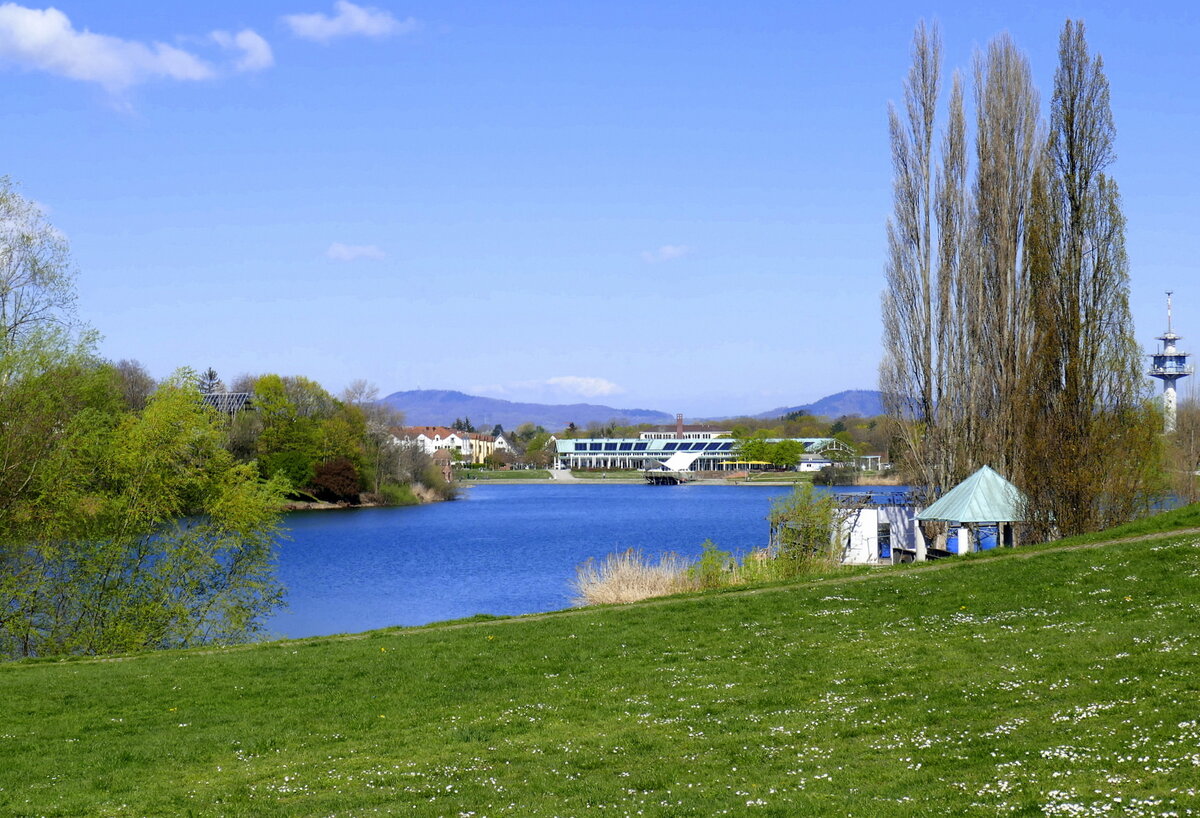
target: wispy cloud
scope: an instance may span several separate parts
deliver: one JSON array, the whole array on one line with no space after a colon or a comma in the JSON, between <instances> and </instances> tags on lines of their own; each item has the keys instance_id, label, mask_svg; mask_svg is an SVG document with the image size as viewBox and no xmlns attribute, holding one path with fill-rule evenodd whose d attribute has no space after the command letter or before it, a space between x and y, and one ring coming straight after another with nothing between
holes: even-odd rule
<instances>
[{"instance_id":1,"label":"wispy cloud","mask_svg":"<svg viewBox=\"0 0 1200 818\"><path fill-rule=\"evenodd\" d=\"M620 394L626 391L617 384L604 378L571 375L553 377L541 380L528 380L471 387L473 392L513 400L539 401L548 402L585 398L590 399Z\"/></svg>"},{"instance_id":2,"label":"wispy cloud","mask_svg":"<svg viewBox=\"0 0 1200 818\"><path fill-rule=\"evenodd\" d=\"M30 9L11 2L0 5L0 59L28 69L38 70L76 80L96 83L115 93L151 79L161 78L184 81L206 80L214 77L217 71L208 62L182 49L159 42L145 43L75 29L67 15L54 8Z\"/></svg>"},{"instance_id":3,"label":"wispy cloud","mask_svg":"<svg viewBox=\"0 0 1200 818\"><path fill-rule=\"evenodd\" d=\"M663 245L656 249L642 252L641 256L644 261L652 263L671 261L689 255L692 251L690 247L679 245Z\"/></svg>"},{"instance_id":4,"label":"wispy cloud","mask_svg":"<svg viewBox=\"0 0 1200 818\"><path fill-rule=\"evenodd\" d=\"M338 38L352 36L361 36L380 38L412 32L420 26L414 18L399 20L389 12L373 7L359 6L347 0L337 0L334 5L335 14L307 13L284 15L283 20L295 36L323 43Z\"/></svg>"},{"instance_id":5,"label":"wispy cloud","mask_svg":"<svg viewBox=\"0 0 1200 818\"><path fill-rule=\"evenodd\" d=\"M346 262L361 260L382 260L387 256L382 249L375 245L349 245L334 241L325 252L326 257L332 260Z\"/></svg>"},{"instance_id":6,"label":"wispy cloud","mask_svg":"<svg viewBox=\"0 0 1200 818\"><path fill-rule=\"evenodd\" d=\"M624 390L616 384L603 378L595 377L569 376L560 376L547 379L545 383L564 392L590 398L619 394Z\"/></svg>"},{"instance_id":7,"label":"wispy cloud","mask_svg":"<svg viewBox=\"0 0 1200 818\"><path fill-rule=\"evenodd\" d=\"M236 71L257 71L271 67L274 63L273 52L268 42L251 29L245 29L235 34L221 30L211 32L211 38L224 49L241 52L241 56L233 63Z\"/></svg>"}]
</instances>

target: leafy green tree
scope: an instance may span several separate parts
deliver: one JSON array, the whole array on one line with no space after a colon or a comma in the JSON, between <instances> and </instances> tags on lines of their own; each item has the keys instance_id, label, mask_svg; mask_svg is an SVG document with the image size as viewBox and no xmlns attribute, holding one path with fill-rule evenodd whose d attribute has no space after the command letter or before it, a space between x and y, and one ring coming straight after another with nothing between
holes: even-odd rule
<instances>
[{"instance_id":1,"label":"leafy green tree","mask_svg":"<svg viewBox=\"0 0 1200 818\"><path fill-rule=\"evenodd\" d=\"M751 437L740 441L736 448L738 460L748 462L771 462L772 445L760 437Z\"/></svg>"},{"instance_id":2,"label":"leafy green tree","mask_svg":"<svg viewBox=\"0 0 1200 818\"><path fill-rule=\"evenodd\" d=\"M1125 221L1117 185L1107 170L1115 160L1115 130L1102 58L1089 52L1082 22L1068 20L1060 36L1059 63L1054 82L1048 142L1033 182L1026 248L1030 271L1032 345L1026 368L1023 399L1012 401L1022 407L1024 456L1012 475L1029 499L1026 520L1039 538L1098 530L1146 513L1166 489L1160 469L1160 421L1148 407L1143 357L1136 340L1129 304L1130 279L1125 244Z\"/></svg>"},{"instance_id":3,"label":"leafy green tree","mask_svg":"<svg viewBox=\"0 0 1200 818\"><path fill-rule=\"evenodd\" d=\"M796 486L792 493L774 500L768 517L770 525L772 546L776 553L776 557L786 568L785 573L798 574L815 567L823 567L837 562L837 549L834 541L844 515L839 509L837 499L832 494L816 492L811 484L806 483Z\"/></svg>"},{"instance_id":4,"label":"leafy green tree","mask_svg":"<svg viewBox=\"0 0 1200 818\"><path fill-rule=\"evenodd\" d=\"M785 439L771 446L769 454L771 463L778 468L791 468L797 465L804 451L804 446L795 440Z\"/></svg>"},{"instance_id":5,"label":"leafy green tree","mask_svg":"<svg viewBox=\"0 0 1200 818\"><path fill-rule=\"evenodd\" d=\"M264 617L280 603L283 593L272 572L282 485L261 482L251 466L236 463L224 448L220 418L202 405L189 373L180 373L158 389L142 413L115 413L102 400L73 413L45 464L32 475L29 489L14 499L0 521L0 534L6 570L0 574L0 652L11 657L111 653L246 640L259 631Z\"/></svg>"},{"instance_id":6,"label":"leafy green tree","mask_svg":"<svg viewBox=\"0 0 1200 818\"><path fill-rule=\"evenodd\" d=\"M256 443L259 470L265 478L282 477L295 489L303 488L313 479L322 451L322 442L318 420L308 415L303 415L291 396L283 378L277 375L264 375L255 382L255 400L262 428Z\"/></svg>"},{"instance_id":7,"label":"leafy green tree","mask_svg":"<svg viewBox=\"0 0 1200 818\"><path fill-rule=\"evenodd\" d=\"M87 345L71 343L63 332L52 328L43 328L26 334L0 352L0 531L46 473L57 449L68 436L73 418L84 409L90 408L105 414L115 414L124 409L116 373L96 359Z\"/></svg>"}]
</instances>

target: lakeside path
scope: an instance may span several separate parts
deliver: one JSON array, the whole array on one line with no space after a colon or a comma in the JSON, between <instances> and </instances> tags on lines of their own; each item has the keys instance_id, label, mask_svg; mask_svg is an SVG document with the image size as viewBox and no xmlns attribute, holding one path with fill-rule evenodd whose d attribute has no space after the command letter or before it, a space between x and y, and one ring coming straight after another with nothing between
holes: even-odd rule
<instances>
[{"instance_id":1,"label":"lakeside path","mask_svg":"<svg viewBox=\"0 0 1200 818\"><path fill-rule=\"evenodd\" d=\"M986 564L997 559L1032 559L1067 552L1095 549L1128 543L1200 536L1200 527L1190 527L1092 542L1058 545L1039 545L985 552L980 557L950 558L883 568L845 575L824 576L786 584L717 591L720 597L740 597L793 591L799 588L839 586L889 577L897 571L906 573L953 570ZM530 614L439 623L407 627L387 627L362 632L253 643L216 648L197 648L171 651L179 656L222 654L256 649L289 648L327 642L351 641L382 637L404 637L421 633L513 625L553 618L587 616L617 608L630 609L687 604L710 595L691 592L618 605L583 606ZM81 658L71 657L68 661L73 664L85 664L132 661L162 654L156 650L138 654ZM38 667L38 662L10 663L10 667Z\"/></svg>"}]
</instances>

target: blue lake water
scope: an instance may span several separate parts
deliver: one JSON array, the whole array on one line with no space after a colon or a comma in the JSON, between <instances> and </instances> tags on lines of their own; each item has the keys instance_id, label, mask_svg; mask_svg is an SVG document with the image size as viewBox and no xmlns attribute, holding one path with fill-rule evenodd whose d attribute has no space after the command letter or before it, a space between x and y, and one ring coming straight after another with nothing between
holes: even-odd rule
<instances>
[{"instance_id":1,"label":"blue lake water","mask_svg":"<svg viewBox=\"0 0 1200 818\"><path fill-rule=\"evenodd\" d=\"M706 537L738 555L767 544L770 500L791 490L783 487L596 485L551 485L472 485L462 499L449 503L397 508L302 512L286 515L290 538L281 544L278 574L288 591L288 608L266 623L273 635L297 637L359 631L397 625L415 625L478 614L512 615L560 609L571 605L570 583L580 562L631 547L653 554L670 551L697 556Z\"/></svg>"}]
</instances>

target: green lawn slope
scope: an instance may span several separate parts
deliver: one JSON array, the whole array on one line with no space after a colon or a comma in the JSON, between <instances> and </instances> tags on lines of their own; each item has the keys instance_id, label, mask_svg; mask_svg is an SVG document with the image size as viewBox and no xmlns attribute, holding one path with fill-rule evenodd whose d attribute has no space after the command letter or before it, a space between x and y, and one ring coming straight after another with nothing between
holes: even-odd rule
<instances>
[{"instance_id":1,"label":"green lawn slope","mask_svg":"<svg viewBox=\"0 0 1200 818\"><path fill-rule=\"evenodd\" d=\"M760 590L663 600L637 605L210 652L161 653L116 661L9 664L0 668L0 815L442 815L446 816L975 815L1200 815L1200 537L1176 534L1133 542L1017 552Z\"/></svg>"}]
</instances>

